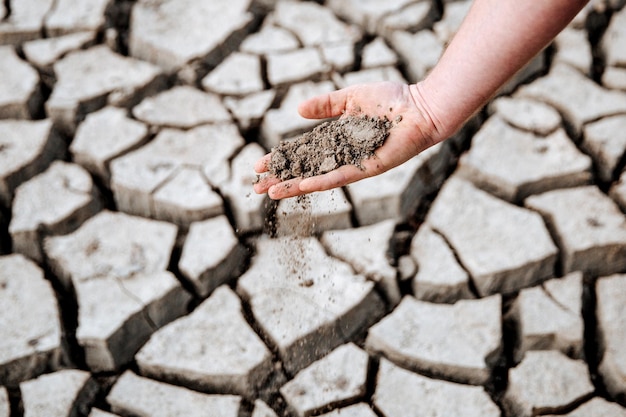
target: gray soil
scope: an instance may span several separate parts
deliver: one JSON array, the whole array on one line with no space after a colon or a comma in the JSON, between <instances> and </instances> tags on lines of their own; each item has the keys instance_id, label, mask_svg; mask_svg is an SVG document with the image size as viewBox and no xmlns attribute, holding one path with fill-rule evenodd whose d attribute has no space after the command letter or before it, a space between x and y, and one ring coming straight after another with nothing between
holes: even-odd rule
<instances>
[{"instance_id":1,"label":"gray soil","mask_svg":"<svg viewBox=\"0 0 626 417\"><path fill-rule=\"evenodd\" d=\"M389 130L393 123L386 118L377 118L365 116L348 116L343 118L324 123L294 140L284 141L272 150L271 160L268 167L270 173L282 180L286 180L299 177L305 178L326 173L344 165L354 165L362 168L361 162L374 155L375 150L381 146L389 135Z\"/></svg>"}]
</instances>

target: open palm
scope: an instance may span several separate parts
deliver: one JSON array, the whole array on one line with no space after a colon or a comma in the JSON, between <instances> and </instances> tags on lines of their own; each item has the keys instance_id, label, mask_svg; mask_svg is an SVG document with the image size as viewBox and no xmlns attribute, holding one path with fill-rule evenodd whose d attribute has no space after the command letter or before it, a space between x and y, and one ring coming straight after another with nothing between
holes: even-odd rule
<instances>
[{"instance_id":1,"label":"open palm","mask_svg":"<svg viewBox=\"0 0 626 417\"><path fill-rule=\"evenodd\" d=\"M380 82L369 84L362 84L314 97L301 103L298 109L300 114L305 118L318 119L349 115L364 115L376 117L386 117L390 120L400 120L389 130L389 135L383 146L376 150L375 155L363 161L361 167L347 164L325 174L307 178L297 178L284 181L270 175L263 176L253 187L258 194L267 192L271 199L280 199L340 187L359 180L382 173L405 162L440 140L437 130L420 96L416 86L392 82ZM257 173L265 173L272 154L267 154L256 162L254 168Z\"/></svg>"}]
</instances>

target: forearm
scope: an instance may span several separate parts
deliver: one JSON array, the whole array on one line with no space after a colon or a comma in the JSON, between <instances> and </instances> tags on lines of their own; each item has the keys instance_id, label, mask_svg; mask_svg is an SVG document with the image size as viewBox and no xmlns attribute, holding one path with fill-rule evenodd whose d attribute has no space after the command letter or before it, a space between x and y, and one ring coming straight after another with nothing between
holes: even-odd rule
<instances>
[{"instance_id":1,"label":"forearm","mask_svg":"<svg viewBox=\"0 0 626 417\"><path fill-rule=\"evenodd\" d=\"M441 141L453 133L497 92L499 88L549 43L575 16L588 0L475 0L464 22L436 66L423 81L412 87L414 97L429 113Z\"/></svg>"}]
</instances>

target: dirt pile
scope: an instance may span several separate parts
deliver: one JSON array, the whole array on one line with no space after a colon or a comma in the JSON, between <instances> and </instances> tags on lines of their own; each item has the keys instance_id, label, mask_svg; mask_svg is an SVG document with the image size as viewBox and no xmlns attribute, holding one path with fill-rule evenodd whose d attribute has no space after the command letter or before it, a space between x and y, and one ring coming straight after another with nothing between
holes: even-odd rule
<instances>
[{"instance_id":1,"label":"dirt pile","mask_svg":"<svg viewBox=\"0 0 626 417\"><path fill-rule=\"evenodd\" d=\"M272 156L268 168L270 173L282 180L300 177L309 177L326 173L344 165L354 165L360 167L362 161L372 156L375 150L381 146L389 135L389 130L392 126L392 122L386 118L378 118L366 116L350 116L324 123L305 133L296 139L282 142L272 150Z\"/></svg>"}]
</instances>

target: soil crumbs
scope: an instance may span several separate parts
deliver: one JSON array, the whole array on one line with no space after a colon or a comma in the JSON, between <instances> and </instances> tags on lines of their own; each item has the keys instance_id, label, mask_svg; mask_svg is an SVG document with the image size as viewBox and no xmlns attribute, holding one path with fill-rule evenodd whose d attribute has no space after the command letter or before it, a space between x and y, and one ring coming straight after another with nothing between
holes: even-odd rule
<instances>
[{"instance_id":1,"label":"soil crumbs","mask_svg":"<svg viewBox=\"0 0 626 417\"><path fill-rule=\"evenodd\" d=\"M344 165L353 165L362 168L361 162L374 155L375 150L381 146L388 137L392 122L385 117L381 118L365 116L348 116L343 118L323 123L294 140L283 141L272 150L272 154L268 169L271 174L283 181L294 178L301 177L305 178L326 173Z\"/></svg>"}]
</instances>

